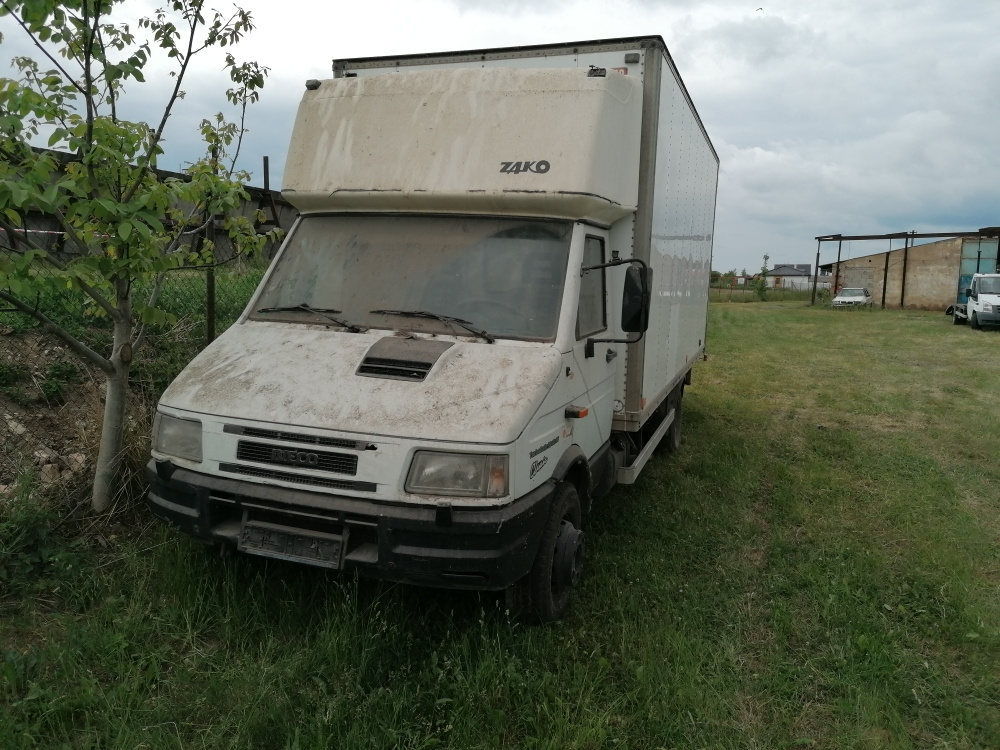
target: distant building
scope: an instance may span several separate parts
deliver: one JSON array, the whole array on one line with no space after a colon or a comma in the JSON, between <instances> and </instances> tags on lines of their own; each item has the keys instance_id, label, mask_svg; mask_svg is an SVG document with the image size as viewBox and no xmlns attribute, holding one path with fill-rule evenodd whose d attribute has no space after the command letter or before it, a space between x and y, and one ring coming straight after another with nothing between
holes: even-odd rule
<instances>
[{"instance_id":1,"label":"distant building","mask_svg":"<svg viewBox=\"0 0 1000 750\"><path fill-rule=\"evenodd\" d=\"M784 269L782 270L792 269L797 272L799 272L803 275L810 275L812 270L811 264L774 264L774 272L778 271L778 269Z\"/></svg>"},{"instance_id":2,"label":"distant building","mask_svg":"<svg viewBox=\"0 0 1000 750\"><path fill-rule=\"evenodd\" d=\"M774 288L799 289L812 289L815 280L812 274L812 264L777 264L767 272L768 286ZM818 288L829 288L830 284L829 279L820 279L817 284Z\"/></svg>"},{"instance_id":3,"label":"distant building","mask_svg":"<svg viewBox=\"0 0 1000 750\"><path fill-rule=\"evenodd\" d=\"M931 243L892 250L826 264L820 267L830 273L836 289L859 287L867 288L877 303L888 307L942 310L957 302L965 302L964 289L968 287L973 273L997 273L997 238L981 237L957 237Z\"/></svg>"}]
</instances>

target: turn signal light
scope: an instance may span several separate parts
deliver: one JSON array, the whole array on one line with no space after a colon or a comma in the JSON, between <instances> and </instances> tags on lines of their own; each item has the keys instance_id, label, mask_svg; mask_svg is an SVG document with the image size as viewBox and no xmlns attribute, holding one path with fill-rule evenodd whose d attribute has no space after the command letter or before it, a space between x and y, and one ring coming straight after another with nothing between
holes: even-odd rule
<instances>
[{"instance_id":1,"label":"turn signal light","mask_svg":"<svg viewBox=\"0 0 1000 750\"><path fill-rule=\"evenodd\" d=\"M586 417L589 413L589 409L586 407L574 406L566 406L564 414L566 419L577 419Z\"/></svg>"}]
</instances>

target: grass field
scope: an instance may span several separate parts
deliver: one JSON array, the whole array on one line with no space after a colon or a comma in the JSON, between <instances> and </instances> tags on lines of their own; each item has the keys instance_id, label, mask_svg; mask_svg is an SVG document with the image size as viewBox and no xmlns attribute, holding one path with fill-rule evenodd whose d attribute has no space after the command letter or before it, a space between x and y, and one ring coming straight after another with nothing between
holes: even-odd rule
<instances>
[{"instance_id":1,"label":"grass field","mask_svg":"<svg viewBox=\"0 0 1000 750\"><path fill-rule=\"evenodd\" d=\"M209 559L193 544L152 522L140 506L121 513L110 527L70 523L49 534L50 518L21 501L0 513L0 653L0 748L792 748L1000 748L1000 392L1000 333L955 328L942 313L835 310L769 302L712 305L708 361L698 364L685 403L685 438L680 454L651 461L637 485L618 488L594 509L589 536L588 573L569 618L549 628L528 627L507 618L497 598L394 586L254 558Z\"/></svg>"},{"instance_id":2,"label":"grass field","mask_svg":"<svg viewBox=\"0 0 1000 750\"><path fill-rule=\"evenodd\" d=\"M715 285L709 288L709 297L711 301L716 303L757 302L759 298L753 288L748 285L735 286ZM813 297L811 288L798 289L787 287L772 287L767 290L765 302L810 302ZM818 302L824 301L828 304L830 297L829 290L818 288L816 297Z\"/></svg>"}]
</instances>

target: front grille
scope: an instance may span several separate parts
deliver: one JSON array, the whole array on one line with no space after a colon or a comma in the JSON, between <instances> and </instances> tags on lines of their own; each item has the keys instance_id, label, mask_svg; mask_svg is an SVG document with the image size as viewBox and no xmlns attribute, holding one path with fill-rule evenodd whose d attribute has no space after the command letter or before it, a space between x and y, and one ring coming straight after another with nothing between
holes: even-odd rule
<instances>
[{"instance_id":1,"label":"front grille","mask_svg":"<svg viewBox=\"0 0 1000 750\"><path fill-rule=\"evenodd\" d=\"M424 380L433 363L404 360L397 360L374 357L365 357L357 371L358 375L393 378L416 381Z\"/></svg>"},{"instance_id":2,"label":"front grille","mask_svg":"<svg viewBox=\"0 0 1000 750\"><path fill-rule=\"evenodd\" d=\"M219 467L220 471L254 477L278 480L287 482L333 489L350 490L362 492L375 492L378 486L374 483L360 481L340 480L323 477L304 475L299 475L274 470L223 463Z\"/></svg>"},{"instance_id":3,"label":"front grille","mask_svg":"<svg viewBox=\"0 0 1000 750\"><path fill-rule=\"evenodd\" d=\"M363 441L319 436L235 425L225 425L224 432L230 434L244 435L250 437L285 441L294 443L359 450L374 449L376 447Z\"/></svg>"},{"instance_id":4,"label":"front grille","mask_svg":"<svg viewBox=\"0 0 1000 750\"><path fill-rule=\"evenodd\" d=\"M272 445L240 440L237 447L237 460L248 461L350 475L357 475L358 455L289 449Z\"/></svg>"}]
</instances>

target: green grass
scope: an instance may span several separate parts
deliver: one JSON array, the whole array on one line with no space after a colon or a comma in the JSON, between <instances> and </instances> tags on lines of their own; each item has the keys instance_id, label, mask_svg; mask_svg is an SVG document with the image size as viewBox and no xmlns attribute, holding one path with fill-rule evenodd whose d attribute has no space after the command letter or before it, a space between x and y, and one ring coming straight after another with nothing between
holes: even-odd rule
<instances>
[{"instance_id":1,"label":"green grass","mask_svg":"<svg viewBox=\"0 0 1000 750\"><path fill-rule=\"evenodd\" d=\"M754 291L749 285L733 286L713 285L709 290L709 297L712 302L756 302L760 301ZM772 287L767 290L766 301L771 302L777 301L786 302L806 302L812 299L812 289L798 289L787 287ZM825 295L827 301L829 301L828 291L817 289L817 301L820 302Z\"/></svg>"},{"instance_id":2,"label":"green grass","mask_svg":"<svg viewBox=\"0 0 1000 750\"><path fill-rule=\"evenodd\" d=\"M761 304L712 304L707 362L699 363L685 402L685 441L679 454L652 460L636 485L618 488L595 506L589 537L588 573L569 618L549 628L529 627L508 619L496 597L395 586L255 558L211 559L136 508L100 526L67 524L50 534L51 519L31 509L26 491L0 512L0 537L14 573L0 580L0 748L343 748L359 747L696 748L994 748L1000 745L1000 445L995 438L1000 387L1000 333L957 328L941 313L832 310L769 302Z\"/></svg>"}]
</instances>

